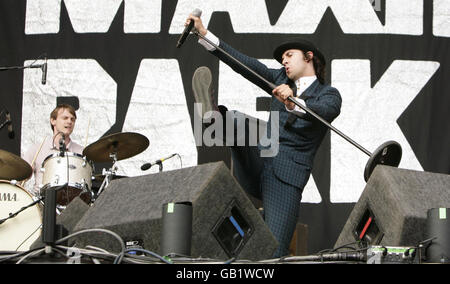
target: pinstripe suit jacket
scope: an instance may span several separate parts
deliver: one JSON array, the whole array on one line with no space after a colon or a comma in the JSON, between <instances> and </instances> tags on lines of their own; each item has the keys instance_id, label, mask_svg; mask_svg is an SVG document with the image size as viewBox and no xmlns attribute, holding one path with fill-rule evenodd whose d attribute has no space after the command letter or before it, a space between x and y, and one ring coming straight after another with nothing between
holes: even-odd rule
<instances>
[{"instance_id":1,"label":"pinstripe suit jacket","mask_svg":"<svg viewBox=\"0 0 450 284\"><path fill-rule=\"evenodd\" d=\"M275 157L266 159L272 159L273 167L276 177L289 184L297 187L301 189L305 186L312 168L315 154L323 139L328 129L324 124L308 114L298 117L291 123L287 123L288 119L291 114L286 110L285 105L272 96L271 105L271 111L278 111L279 115L279 152ZM341 97L338 90L328 85L322 84L316 79L301 95L305 102L307 107L329 122L331 122L339 115L341 106ZM284 67L277 69L273 69L269 68L254 58L245 55L239 52L224 42L220 41L220 47L231 55L263 77L276 85L287 84L295 87L295 83L287 77ZM255 76L237 64L219 50L215 50L211 52L234 70L270 94L272 94L272 89ZM271 115L267 125L267 137L271 137ZM261 145L258 146L262 149Z\"/></svg>"}]
</instances>

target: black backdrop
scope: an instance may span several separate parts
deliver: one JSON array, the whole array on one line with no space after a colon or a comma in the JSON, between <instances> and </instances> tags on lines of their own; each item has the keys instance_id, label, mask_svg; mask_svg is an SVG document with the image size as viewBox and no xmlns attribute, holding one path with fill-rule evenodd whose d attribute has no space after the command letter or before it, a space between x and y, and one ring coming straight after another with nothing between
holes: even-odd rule
<instances>
[{"instance_id":1,"label":"black backdrop","mask_svg":"<svg viewBox=\"0 0 450 284\"><path fill-rule=\"evenodd\" d=\"M161 30L157 33L124 33L124 1L120 6L107 32L101 33L76 33L72 26L64 1L61 1L60 26L58 33L34 34L25 34L25 24L27 0L0 0L0 67L23 65L26 60L33 60L46 52L48 59L60 59L87 58L95 60L117 84L116 117L110 128L105 130L103 135L122 131L141 60L148 58L176 59L179 65L189 116L193 117L193 99L191 95L191 80L194 70L200 66L207 66L213 71L215 87L219 84L219 61L196 44L192 35L180 50L174 47L179 35L168 33L179 1L173 0L161 0ZM394 60L416 60L438 62L440 66L401 114L396 121L424 171L450 174L450 127L448 122L450 103L450 86L447 81L450 76L449 37L433 35L433 1L425 0L423 4L423 31L422 35L344 33L331 9L325 12L314 33L300 35L315 42L323 49L329 67L333 59L369 59L371 63L370 76L373 87ZM309 241L309 252L313 253L319 250L332 247L355 202L332 202L330 197L331 141L329 133L317 154L313 176L322 201L318 203L304 203L301 208L300 222L308 224L310 232ZM221 38L246 54L259 58L271 58L272 49L281 41L300 34L272 33L236 33L228 12L214 12L207 27ZM20 156L21 150L24 72L16 70L0 73L0 108L10 111L14 123L15 139L8 139L5 128L1 130L0 148ZM197 164L223 159L230 166L229 152L226 148L197 146ZM267 11L271 25L276 23L289 1L266 1ZM381 23L385 22L386 0L376 1L379 6L376 13ZM332 72L328 68L327 81L331 81ZM448 7L441 13L449 19ZM196 1L198 7L202 8L201 1ZM382 125L384 117L377 117ZM41 113L46 118L49 113Z\"/></svg>"}]
</instances>

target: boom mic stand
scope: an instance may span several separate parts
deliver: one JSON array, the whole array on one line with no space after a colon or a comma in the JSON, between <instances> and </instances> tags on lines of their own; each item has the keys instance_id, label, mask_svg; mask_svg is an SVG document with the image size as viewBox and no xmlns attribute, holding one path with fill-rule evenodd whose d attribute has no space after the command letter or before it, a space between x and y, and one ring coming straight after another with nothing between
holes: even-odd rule
<instances>
[{"instance_id":1,"label":"boom mic stand","mask_svg":"<svg viewBox=\"0 0 450 284\"><path fill-rule=\"evenodd\" d=\"M38 68L42 68L44 64L29 64L31 65L21 66L16 66L4 67L0 67L0 71L18 70L21 70L31 68L29 69Z\"/></svg>"},{"instance_id":2,"label":"boom mic stand","mask_svg":"<svg viewBox=\"0 0 450 284\"><path fill-rule=\"evenodd\" d=\"M2 123L0 125L0 130L4 128L2 127L9 126L11 123L11 121L7 119ZM0 116L3 112L3 110L0 114Z\"/></svg>"},{"instance_id":3,"label":"boom mic stand","mask_svg":"<svg viewBox=\"0 0 450 284\"><path fill-rule=\"evenodd\" d=\"M364 178L367 183L370 176L377 165L380 164L396 167L399 165L402 154L402 149L399 143L395 141L387 141L381 145L372 153L357 143L352 139L333 126L309 108L296 101L293 97L289 97L288 99L303 110L314 117L330 129L367 155L370 157L366 164L364 172ZM211 45L224 54L240 66L255 76L273 90L277 87L277 86L241 62L230 54L202 35L195 29L193 29L193 33Z\"/></svg>"},{"instance_id":4,"label":"boom mic stand","mask_svg":"<svg viewBox=\"0 0 450 284\"><path fill-rule=\"evenodd\" d=\"M46 84L47 70L47 58L45 53L41 55L32 63L30 65L22 66L16 66L4 67L0 67L0 73L1 71L18 70L22 70L30 68L30 69L35 68L40 68L42 71L42 78L41 82L44 86ZM45 63L41 64L34 64L34 62L40 58L43 56L45 56Z\"/></svg>"}]
</instances>

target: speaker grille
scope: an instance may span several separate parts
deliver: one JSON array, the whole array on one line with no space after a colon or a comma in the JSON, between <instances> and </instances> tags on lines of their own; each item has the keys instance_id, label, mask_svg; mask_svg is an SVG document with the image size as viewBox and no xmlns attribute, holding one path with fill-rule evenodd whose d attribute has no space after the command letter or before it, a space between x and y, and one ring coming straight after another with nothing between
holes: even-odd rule
<instances>
[{"instance_id":1,"label":"speaker grille","mask_svg":"<svg viewBox=\"0 0 450 284\"><path fill-rule=\"evenodd\" d=\"M413 246L424 240L427 214L428 209L439 207L450 207L450 175L409 170L380 165L375 168L359 200L355 205L344 227L335 244L336 247L357 241L359 237L355 234L364 218L364 214L370 209L371 213L376 217L375 221L378 228L383 235L380 244L390 246Z\"/></svg>"},{"instance_id":2,"label":"speaker grille","mask_svg":"<svg viewBox=\"0 0 450 284\"><path fill-rule=\"evenodd\" d=\"M213 233L216 225L232 202L239 208L241 214L253 231L248 237L236 256L241 259L248 259L253 260L270 258L277 247L277 242L256 209L223 162L216 162L189 168L137 177L113 180L110 185L101 195L76 226L76 230L92 228L103 228L111 230L117 233L126 240L141 239L145 249L160 253L160 243L162 208L164 203L173 202L191 202L193 206L192 238L191 251L192 257L205 257L221 259L230 258ZM97 234L87 234L81 236L78 240L79 245L96 245L114 251L118 251L120 247L111 237Z\"/></svg>"}]
</instances>

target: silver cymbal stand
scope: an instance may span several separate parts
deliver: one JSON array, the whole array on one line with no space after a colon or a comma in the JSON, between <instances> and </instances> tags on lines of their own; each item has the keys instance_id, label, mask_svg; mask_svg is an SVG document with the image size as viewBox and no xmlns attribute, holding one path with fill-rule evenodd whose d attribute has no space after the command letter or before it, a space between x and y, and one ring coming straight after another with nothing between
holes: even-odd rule
<instances>
[{"instance_id":1,"label":"silver cymbal stand","mask_svg":"<svg viewBox=\"0 0 450 284\"><path fill-rule=\"evenodd\" d=\"M113 162L113 163L109 170L103 169L102 174L106 176L105 177L97 193L97 197L95 198L99 198L98 197L104 189L108 187L112 179L112 177L116 175L117 168L115 165L117 161L117 154L118 153L114 152L110 154L109 155Z\"/></svg>"}]
</instances>

